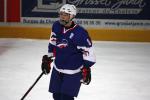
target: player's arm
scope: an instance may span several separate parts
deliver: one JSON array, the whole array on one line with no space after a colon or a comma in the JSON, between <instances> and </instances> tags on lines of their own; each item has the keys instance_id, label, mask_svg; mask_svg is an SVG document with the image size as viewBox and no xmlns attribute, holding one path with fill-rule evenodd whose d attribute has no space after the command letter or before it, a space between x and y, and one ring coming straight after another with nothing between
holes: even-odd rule
<instances>
[{"instance_id":1,"label":"player's arm","mask_svg":"<svg viewBox=\"0 0 150 100\"><path fill-rule=\"evenodd\" d=\"M53 60L52 58L55 56L55 52L56 38L56 34L54 32L54 27L53 29L54 25L52 28L52 30L49 41L48 48L48 54L43 56L42 61L41 68L44 73L44 74L48 74L49 73L51 68L51 64Z\"/></svg>"},{"instance_id":2,"label":"player's arm","mask_svg":"<svg viewBox=\"0 0 150 100\"><path fill-rule=\"evenodd\" d=\"M87 31L84 30L79 33L82 33L77 36L81 38L78 38L77 43L77 49L81 51L83 56L83 66L87 67L87 68L91 67L95 64L96 60L95 55L93 49L93 47L91 39L88 34Z\"/></svg>"},{"instance_id":3,"label":"player's arm","mask_svg":"<svg viewBox=\"0 0 150 100\"><path fill-rule=\"evenodd\" d=\"M56 34L53 32L51 32L51 35L49 40L48 51L48 57L54 57L55 55L55 51L56 41L57 37L56 39Z\"/></svg>"},{"instance_id":4,"label":"player's arm","mask_svg":"<svg viewBox=\"0 0 150 100\"><path fill-rule=\"evenodd\" d=\"M91 81L91 68L95 63L96 62L95 59L95 55L94 54L92 45L89 45L84 47L80 47L78 48L82 49L83 55L83 68L81 69L82 73L82 77L83 76L81 80L82 83L88 85Z\"/></svg>"},{"instance_id":5,"label":"player's arm","mask_svg":"<svg viewBox=\"0 0 150 100\"><path fill-rule=\"evenodd\" d=\"M55 52L57 38L57 34L55 33L58 33L59 30L57 30L61 27L60 26L57 21L53 24L50 37L49 41L48 50L48 57L52 57L55 56L56 50Z\"/></svg>"},{"instance_id":6,"label":"player's arm","mask_svg":"<svg viewBox=\"0 0 150 100\"><path fill-rule=\"evenodd\" d=\"M88 68L92 67L95 63L96 61L95 56L92 45L88 45L90 46L83 46L85 47L81 46L76 47L81 50L83 57L83 66L87 67Z\"/></svg>"},{"instance_id":7,"label":"player's arm","mask_svg":"<svg viewBox=\"0 0 150 100\"><path fill-rule=\"evenodd\" d=\"M55 32L51 32L51 34L48 47L48 54L43 56L42 59L42 61L41 68L44 73L44 74L48 74L50 72L51 68L51 64L53 60L52 58L54 57L54 53L56 41L56 38L54 37L56 37L54 33Z\"/></svg>"},{"instance_id":8,"label":"player's arm","mask_svg":"<svg viewBox=\"0 0 150 100\"><path fill-rule=\"evenodd\" d=\"M78 43L78 47L77 45L78 51L79 49L82 53L83 57L83 68L81 69L83 77L81 80L81 82L87 85L91 82L91 67L95 64L96 60L93 49L92 41L91 41L90 37L89 37L87 32L85 31L84 30L82 34L80 34L80 38L78 39L80 39Z\"/></svg>"}]
</instances>

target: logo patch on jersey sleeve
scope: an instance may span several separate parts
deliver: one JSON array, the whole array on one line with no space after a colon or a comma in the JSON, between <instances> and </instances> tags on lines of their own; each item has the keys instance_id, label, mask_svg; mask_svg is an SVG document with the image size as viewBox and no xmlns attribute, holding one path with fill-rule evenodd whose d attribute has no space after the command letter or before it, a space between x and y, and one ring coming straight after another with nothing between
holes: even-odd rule
<instances>
[{"instance_id":1,"label":"logo patch on jersey sleeve","mask_svg":"<svg viewBox=\"0 0 150 100\"><path fill-rule=\"evenodd\" d=\"M51 44L56 45L56 39L57 41L56 37L56 34L53 32L51 32L51 35L49 41Z\"/></svg>"},{"instance_id":2,"label":"logo patch on jersey sleeve","mask_svg":"<svg viewBox=\"0 0 150 100\"><path fill-rule=\"evenodd\" d=\"M90 40L88 39L87 38L87 42L90 47L92 44Z\"/></svg>"}]
</instances>

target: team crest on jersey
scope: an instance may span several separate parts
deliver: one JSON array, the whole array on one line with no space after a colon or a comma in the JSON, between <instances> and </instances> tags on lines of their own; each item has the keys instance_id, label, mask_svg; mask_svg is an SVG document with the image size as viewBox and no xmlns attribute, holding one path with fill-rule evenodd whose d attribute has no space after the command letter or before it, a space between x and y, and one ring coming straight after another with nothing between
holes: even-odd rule
<instances>
[{"instance_id":1,"label":"team crest on jersey","mask_svg":"<svg viewBox=\"0 0 150 100\"><path fill-rule=\"evenodd\" d=\"M73 38L74 34L75 33L71 33L69 37L71 40Z\"/></svg>"},{"instance_id":2,"label":"team crest on jersey","mask_svg":"<svg viewBox=\"0 0 150 100\"><path fill-rule=\"evenodd\" d=\"M62 39L62 41L57 44L57 47L62 48L64 48L68 46L68 41L66 39Z\"/></svg>"}]
</instances>

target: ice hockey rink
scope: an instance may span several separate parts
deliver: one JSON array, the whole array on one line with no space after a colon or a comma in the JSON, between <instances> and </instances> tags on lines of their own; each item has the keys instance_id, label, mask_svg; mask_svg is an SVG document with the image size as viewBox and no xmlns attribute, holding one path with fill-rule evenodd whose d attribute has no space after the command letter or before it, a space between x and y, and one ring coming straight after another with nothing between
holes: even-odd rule
<instances>
[{"instance_id":1,"label":"ice hockey rink","mask_svg":"<svg viewBox=\"0 0 150 100\"><path fill-rule=\"evenodd\" d=\"M150 43L142 42L123 42L101 41L93 41L94 51L95 49L96 61L97 63L93 66L92 71L92 80L90 85L82 85L81 90L78 96L75 100L150 100ZM41 59L43 55L48 53L47 52L48 40L22 39L11 39L1 38L0 41L0 100L20 100L23 95L34 82L41 72ZM50 74L48 75L44 75L38 82L24 100L53 100L51 95L48 91L49 82Z\"/></svg>"}]
</instances>

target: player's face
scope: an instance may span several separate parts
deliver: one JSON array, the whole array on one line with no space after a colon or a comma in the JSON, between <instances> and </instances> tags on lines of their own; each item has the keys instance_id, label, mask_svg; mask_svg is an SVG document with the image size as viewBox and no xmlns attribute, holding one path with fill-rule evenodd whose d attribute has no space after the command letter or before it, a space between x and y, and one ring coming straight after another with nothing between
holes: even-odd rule
<instances>
[{"instance_id":1,"label":"player's face","mask_svg":"<svg viewBox=\"0 0 150 100\"><path fill-rule=\"evenodd\" d=\"M60 16L61 21L62 20L66 20L66 21L70 19L70 14L64 12L60 12L59 14Z\"/></svg>"},{"instance_id":2,"label":"player's face","mask_svg":"<svg viewBox=\"0 0 150 100\"><path fill-rule=\"evenodd\" d=\"M60 18L60 22L59 20L60 24L61 24L65 26L69 26L68 25L70 26L71 21L70 20L70 14L64 12L60 12L59 14Z\"/></svg>"}]
</instances>

